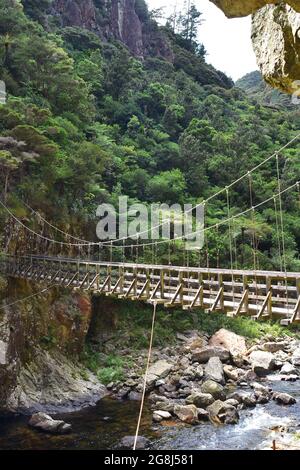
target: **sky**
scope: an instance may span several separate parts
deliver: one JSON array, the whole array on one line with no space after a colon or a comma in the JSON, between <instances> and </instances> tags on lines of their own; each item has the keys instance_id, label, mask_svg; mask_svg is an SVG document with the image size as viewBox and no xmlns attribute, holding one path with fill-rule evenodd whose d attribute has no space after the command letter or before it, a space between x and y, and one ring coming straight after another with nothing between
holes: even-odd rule
<instances>
[{"instance_id":1,"label":"sky","mask_svg":"<svg viewBox=\"0 0 300 470\"><path fill-rule=\"evenodd\" d=\"M235 80L258 68L252 47L251 38L251 18L227 19L221 10L220 10L208 0L195 0L195 5L203 14L204 23L200 26L199 33L199 41L203 43L208 53L207 58L207 62L211 63L213 66L222 71ZM165 17L169 16L174 11L176 0L147 0L150 9L165 7ZM183 0L177 0L178 11L183 5Z\"/></svg>"}]
</instances>

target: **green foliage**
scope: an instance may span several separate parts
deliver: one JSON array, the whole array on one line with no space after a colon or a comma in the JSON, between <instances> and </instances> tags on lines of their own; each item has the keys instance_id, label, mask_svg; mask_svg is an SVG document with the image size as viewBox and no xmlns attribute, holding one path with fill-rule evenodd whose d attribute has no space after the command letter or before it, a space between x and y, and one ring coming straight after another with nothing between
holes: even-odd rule
<instances>
[{"instance_id":1,"label":"green foliage","mask_svg":"<svg viewBox=\"0 0 300 470\"><path fill-rule=\"evenodd\" d=\"M300 123L298 114L292 109L270 109L249 97L239 88L234 88L231 80L206 62L202 45L195 42L195 32L202 17L193 6L187 15L183 15L180 34L170 25L160 28L154 21L155 13L149 14L144 0L136 1L135 8L148 33L153 32L171 49L174 60L168 61L161 58L149 42L148 55L143 62L132 56L124 45L117 41L102 42L98 35L78 27L59 27L48 13L48 1L25 0L21 3L2 0L0 7L0 79L5 80L8 92L8 104L0 106L0 138L13 139L14 145L0 144L1 181L5 196L20 210L22 199L42 211L44 216L62 228L74 226L78 236L91 239L94 233L96 206L102 202L115 203L119 195L127 195L135 202L189 203L195 204L209 197L259 163L295 135ZM280 269L281 262L276 225L276 211L272 200L267 206L262 206L253 219L250 214L236 220L232 228L236 265L251 268L253 264L253 238L256 238L257 257L261 268ZM287 268L298 271L300 239L299 207L296 191L283 196ZM230 244L227 225L222 225L219 230L208 234L208 254L204 249L199 260L204 265L209 257L211 265L229 267L228 252ZM269 164L253 175L253 203L258 204L278 190L276 166ZM293 148L285 150L280 160L281 186L285 188L300 179L299 146L295 143ZM248 180L230 190L230 214L236 214L248 208L250 203ZM212 225L228 217L227 201L223 194L206 206L206 225ZM110 16L106 1L96 0L98 27L105 27ZM171 263L182 263L185 255L183 244L178 243L171 254ZM256 77L247 77L244 88L261 89ZM157 259L168 263L167 247L159 247ZM145 262L153 258L151 250L146 249L143 255ZM198 264L198 254L192 253L192 261ZM141 334L139 342L144 343L146 339Z\"/></svg>"}]
</instances>

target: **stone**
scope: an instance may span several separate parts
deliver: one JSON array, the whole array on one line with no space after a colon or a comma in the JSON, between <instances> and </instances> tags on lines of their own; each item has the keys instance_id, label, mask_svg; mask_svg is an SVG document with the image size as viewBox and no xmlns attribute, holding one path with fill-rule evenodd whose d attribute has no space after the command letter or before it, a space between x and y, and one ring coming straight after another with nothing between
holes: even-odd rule
<instances>
[{"instance_id":1,"label":"stone","mask_svg":"<svg viewBox=\"0 0 300 470\"><path fill-rule=\"evenodd\" d=\"M202 384L201 388L201 392L203 393L212 395L214 399L219 400L217 399L224 400L226 397L224 390L224 387L220 384L212 380L207 380Z\"/></svg>"},{"instance_id":2,"label":"stone","mask_svg":"<svg viewBox=\"0 0 300 470\"><path fill-rule=\"evenodd\" d=\"M160 360L156 362L149 368L147 379L147 385L149 386L153 386L156 382L158 380L166 378L172 370L174 365L170 363L165 360Z\"/></svg>"},{"instance_id":3,"label":"stone","mask_svg":"<svg viewBox=\"0 0 300 470\"><path fill-rule=\"evenodd\" d=\"M243 405L243 408L252 408L256 406L256 399L254 395L254 394L247 392L241 391L237 391L229 395L229 400L234 400L238 402L239 404Z\"/></svg>"},{"instance_id":4,"label":"stone","mask_svg":"<svg viewBox=\"0 0 300 470\"><path fill-rule=\"evenodd\" d=\"M68 424L61 420L55 420L50 416L44 413L40 412L31 416L29 423L30 426L37 429L47 433L60 435L69 433L72 429L72 425Z\"/></svg>"},{"instance_id":5,"label":"stone","mask_svg":"<svg viewBox=\"0 0 300 470\"><path fill-rule=\"evenodd\" d=\"M172 414L174 412L174 408L175 404L171 401L167 401L163 402L161 401L156 403L155 403L154 407L156 411L157 410L167 412Z\"/></svg>"},{"instance_id":6,"label":"stone","mask_svg":"<svg viewBox=\"0 0 300 470\"><path fill-rule=\"evenodd\" d=\"M255 351L250 354L250 355L249 359L252 366L252 370L259 376L261 377L265 376L275 368L275 359L272 353L263 351Z\"/></svg>"},{"instance_id":7,"label":"stone","mask_svg":"<svg viewBox=\"0 0 300 470\"><path fill-rule=\"evenodd\" d=\"M5 342L1 340L0 341L0 365L6 365L7 363L7 354L8 344Z\"/></svg>"},{"instance_id":8,"label":"stone","mask_svg":"<svg viewBox=\"0 0 300 470\"><path fill-rule=\"evenodd\" d=\"M286 393L273 392L273 401L274 399L277 403L285 405L292 405L296 403L297 402L295 398L290 395Z\"/></svg>"},{"instance_id":9,"label":"stone","mask_svg":"<svg viewBox=\"0 0 300 470\"><path fill-rule=\"evenodd\" d=\"M228 365L224 365L223 371L224 370L225 377L236 382L245 376L245 372L243 369L232 367L234 366Z\"/></svg>"},{"instance_id":10,"label":"stone","mask_svg":"<svg viewBox=\"0 0 300 470\"><path fill-rule=\"evenodd\" d=\"M292 357L292 361L293 365L298 366L300 366L300 348L297 348L293 353Z\"/></svg>"},{"instance_id":11,"label":"stone","mask_svg":"<svg viewBox=\"0 0 300 470\"><path fill-rule=\"evenodd\" d=\"M125 436L115 447L116 449L125 450L132 450L134 446L135 438L135 436ZM142 436L139 436L137 440L137 444L136 449L139 450L143 450L149 448L150 442L150 440Z\"/></svg>"},{"instance_id":12,"label":"stone","mask_svg":"<svg viewBox=\"0 0 300 470\"><path fill-rule=\"evenodd\" d=\"M197 380L201 380L203 378L204 374L204 370L202 366L200 365L198 365L195 371L195 379Z\"/></svg>"},{"instance_id":13,"label":"stone","mask_svg":"<svg viewBox=\"0 0 300 470\"><path fill-rule=\"evenodd\" d=\"M287 345L287 343L283 342L268 342L263 345L264 352L265 351L273 353L284 350Z\"/></svg>"},{"instance_id":14,"label":"stone","mask_svg":"<svg viewBox=\"0 0 300 470\"><path fill-rule=\"evenodd\" d=\"M281 374L286 375L297 375L298 372L294 365L293 365L289 363L285 363L282 367L280 371Z\"/></svg>"},{"instance_id":15,"label":"stone","mask_svg":"<svg viewBox=\"0 0 300 470\"><path fill-rule=\"evenodd\" d=\"M186 406L180 405L175 405L174 410L174 414L183 422L187 424L197 424L198 422L198 410L196 406L194 405L184 405Z\"/></svg>"},{"instance_id":16,"label":"stone","mask_svg":"<svg viewBox=\"0 0 300 470\"><path fill-rule=\"evenodd\" d=\"M210 379L223 385L225 384L225 378L223 369L223 365L219 357L213 357L211 358L210 358L206 366L205 367L205 377L206 379Z\"/></svg>"},{"instance_id":17,"label":"stone","mask_svg":"<svg viewBox=\"0 0 300 470\"><path fill-rule=\"evenodd\" d=\"M209 341L209 345L216 347L221 347L225 349L230 352L231 356L236 360L238 359L242 361L244 356L247 354L247 350L246 341L244 337L236 334L228 330L224 329L220 329L219 331L215 333Z\"/></svg>"},{"instance_id":18,"label":"stone","mask_svg":"<svg viewBox=\"0 0 300 470\"><path fill-rule=\"evenodd\" d=\"M224 362L228 361L230 359L230 355L229 351L222 347L212 346L204 346L206 347L200 349L196 349L192 354L192 362L205 363L212 357L218 357Z\"/></svg>"},{"instance_id":19,"label":"stone","mask_svg":"<svg viewBox=\"0 0 300 470\"><path fill-rule=\"evenodd\" d=\"M186 403L195 405L196 407L205 409L214 402L214 398L211 394L199 392L194 392L186 398Z\"/></svg>"},{"instance_id":20,"label":"stone","mask_svg":"<svg viewBox=\"0 0 300 470\"><path fill-rule=\"evenodd\" d=\"M229 403L218 400L211 405L207 408L211 422L215 424L237 424L239 420L239 414L236 408Z\"/></svg>"},{"instance_id":21,"label":"stone","mask_svg":"<svg viewBox=\"0 0 300 470\"><path fill-rule=\"evenodd\" d=\"M128 395L128 399L131 401L141 401L142 399L142 394L134 391L131 391Z\"/></svg>"},{"instance_id":22,"label":"stone","mask_svg":"<svg viewBox=\"0 0 300 470\"><path fill-rule=\"evenodd\" d=\"M155 410L153 414L153 421L157 423L160 423L161 421L170 419L172 416L169 412L160 410Z\"/></svg>"}]
</instances>

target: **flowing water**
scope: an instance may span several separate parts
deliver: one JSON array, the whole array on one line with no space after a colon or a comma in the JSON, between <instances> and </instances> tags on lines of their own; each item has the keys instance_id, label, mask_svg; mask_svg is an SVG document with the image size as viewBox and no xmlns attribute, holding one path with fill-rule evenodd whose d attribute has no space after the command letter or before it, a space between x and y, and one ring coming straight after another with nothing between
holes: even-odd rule
<instances>
[{"instance_id":1,"label":"flowing water","mask_svg":"<svg viewBox=\"0 0 300 470\"><path fill-rule=\"evenodd\" d=\"M260 405L253 409L242 411L240 415L241 419L237 425L216 427L210 424L202 424L198 426L185 426L171 423L167 426L152 425L150 410L146 407L144 413L141 429L141 434L151 439L155 449L199 450L212 449L226 450L231 449L261 449L269 446L273 439L277 439L280 434L272 429L280 427L289 428L292 432L300 431L300 382L291 383L275 381L271 382L273 390L289 393L297 399L297 404L287 407L271 402L266 405ZM51 436L32 429L28 425L28 417L0 418L0 449L109 449L116 445L121 438L127 435L133 435L135 431L139 409L139 403L126 401L122 402L105 398L95 407L83 410L79 412L56 416L73 425L73 433L63 436ZM289 438L285 437L287 443Z\"/></svg>"}]
</instances>

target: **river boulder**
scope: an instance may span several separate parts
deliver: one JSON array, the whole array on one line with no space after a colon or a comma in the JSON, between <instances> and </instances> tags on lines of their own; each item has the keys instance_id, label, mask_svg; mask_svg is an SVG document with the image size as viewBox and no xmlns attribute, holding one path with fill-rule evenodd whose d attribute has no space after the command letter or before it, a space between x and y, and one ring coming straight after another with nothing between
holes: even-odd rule
<instances>
[{"instance_id":1,"label":"river boulder","mask_svg":"<svg viewBox=\"0 0 300 470\"><path fill-rule=\"evenodd\" d=\"M197 424L198 422L198 410L196 406L194 405L175 405L174 410L174 414L183 422L187 424Z\"/></svg>"},{"instance_id":2,"label":"river boulder","mask_svg":"<svg viewBox=\"0 0 300 470\"><path fill-rule=\"evenodd\" d=\"M223 369L223 365L219 357L213 357L211 358L210 358L205 368L205 378L208 379L214 380L214 381L223 385L225 384L225 378Z\"/></svg>"},{"instance_id":3,"label":"river boulder","mask_svg":"<svg viewBox=\"0 0 300 470\"><path fill-rule=\"evenodd\" d=\"M273 392L273 400L274 400L278 403L284 405L292 405L296 403L296 399L292 396L286 393Z\"/></svg>"},{"instance_id":4,"label":"river boulder","mask_svg":"<svg viewBox=\"0 0 300 470\"><path fill-rule=\"evenodd\" d=\"M211 394L194 391L191 395L186 398L186 403L188 404L192 404L199 408L205 409L215 401L212 395Z\"/></svg>"},{"instance_id":5,"label":"river boulder","mask_svg":"<svg viewBox=\"0 0 300 470\"><path fill-rule=\"evenodd\" d=\"M72 429L72 425L68 424L61 420L55 420L50 416L44 413L40 412L33 415L30 419L29 424L30 426L39 430L45 432L52 434L60 434L58 435L70 433Z\"/></svg>"},{"instance_id":6,"label":"river boulder","mask_svg":"<svg viewBox=\"0 0 300 470\"><path fill-rule=\"evenodd\" d=\"M205 394L209 394L212 395L215 400L225 400L226 396L224 391L224 387L220 384L214 381L209 379L204 382L201 387L201 392Z\"/></svg>"},{"instance_id":7,"label":"river boulder","mask_svg":"<svg viewBox=\"0 0 300 470\"><path fill-rule=\"evenodd\" d=\"M217 400L211 405L207 409L211 422L215 424L237 424L239 420L239 414L236 408L230 403Z\"/></svg>"},{"instance_id":8,"label":"river boulder","mask_svg":"<svg viewBox=\"0 0 300 470\"><path fill-rule=\"evenodd\" d=\"M203 363L207 363L211 357L218 357L223 362L227 362L230 358L230 354L228 350L222 347L216 346L206 346L204 347L199 349L199 348L193 351L192 356L192 361L194 362Z\"/></svg>"},{"instance_id":9,"label":"river boulder","mask_svg":"<svg viewBox=\"0 0 300 470\"><path fill-rule=\"evenodd\" d=\"M247 350L246 341L244 337L236 334L228 330L224 329L221 329L213 335L209 342L209 345L215 347L221 347L227 350L233 358L234 362L238 362L238 365L241 365L243 358L247 354Z\"/></svg>"},{"instance_id":10,"label":"river boulder","mask_svg":"<svg viewBox=\"0 0 300 470\"><path fill-rule=\"evenodd\" d=\"M252 366L252 370L260 377L268 375L275 367L275 359L273 354L269 352L263 351L254 351L249 355L250 362Z\"/></svg>"}]
</instances>

